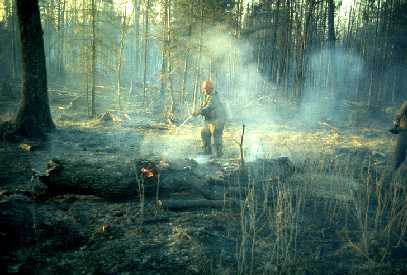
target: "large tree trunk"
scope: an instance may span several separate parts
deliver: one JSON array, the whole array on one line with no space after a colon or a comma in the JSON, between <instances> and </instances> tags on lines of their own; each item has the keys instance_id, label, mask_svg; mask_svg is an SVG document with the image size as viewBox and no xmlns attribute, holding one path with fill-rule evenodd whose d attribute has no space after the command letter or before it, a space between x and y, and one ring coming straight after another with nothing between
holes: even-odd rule
<instances>
[{"instance_id":1,"label":"large tree trunk","mask_svg":"<svg viewBox=\"0 0 407 275\"><path fill-rule=\"evenodd\" d=\"M38 4L38 0L17 0L17 10L20 29L22 56L22 98L16 119L16 133L26 137L34 137L41 136L46 132L55 128L50 112L49 101L47 91L47 81L46 68L43 37L43 33L41 25L39 8Z\"/></svg>"}]
</instances>

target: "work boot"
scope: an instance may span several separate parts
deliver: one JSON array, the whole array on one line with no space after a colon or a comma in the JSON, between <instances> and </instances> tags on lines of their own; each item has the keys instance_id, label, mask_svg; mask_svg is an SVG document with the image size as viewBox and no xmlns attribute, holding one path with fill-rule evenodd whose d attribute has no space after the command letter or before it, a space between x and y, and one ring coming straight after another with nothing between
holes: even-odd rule
<instances>
[{"instance_id":1,"label":"work boot","mask_svg":"<svg viewBox=\"0 0 407 275\"><path fill-rule=\"evenodd\" d=\"M211 147L209 146L204 146L202 152L203 155L211 155L212 153Z\"/></svg>"},{"instance_id":2,"label":"work boot","mask_svg":"<svg viewBox=\"0 0 407 275\"><path fill-rule=\"evenodd\" d=\"M216 157L222 157L223 156L223 152L222 148L216 148Z\"/></svg>"}]
</instances>

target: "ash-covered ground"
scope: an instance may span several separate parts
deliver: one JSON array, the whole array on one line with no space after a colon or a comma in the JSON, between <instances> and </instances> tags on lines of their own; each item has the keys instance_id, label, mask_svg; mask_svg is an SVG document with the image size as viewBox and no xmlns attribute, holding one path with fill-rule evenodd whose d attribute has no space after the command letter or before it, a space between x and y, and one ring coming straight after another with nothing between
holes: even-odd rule
<instances>
[{"instance_id":1,"label":"ash-covered ground","mask_svg":"<svg viewBox=\"0 0 407 275\"><path fill-rule=\"evenodd\" d=\"M1 273L42 274L344 274L402 274L406 272L407 246L405 233L407 228L406 166L393 176L387 167L395 141L384 126L375 120L355 128L324 119L307 126L294 118L246 122L244 141L244 166L240 159L239 144L241 140L242 121L236 120L227 125L224 135L225 154L221 159L200 157L200 120L193 121L181 127L160 123L136 112L116 113L91 121L85 120L86 109L71 104L58 106L58 102L70 102L55 96L51 100L58 129L44 141L20 140L14 143L4 142L0 144L0 207ZM13 109L11 104L3 103L2 110ZM47 164L51 159L58 165L58 170Z\"/></svg>"}]
</instances>

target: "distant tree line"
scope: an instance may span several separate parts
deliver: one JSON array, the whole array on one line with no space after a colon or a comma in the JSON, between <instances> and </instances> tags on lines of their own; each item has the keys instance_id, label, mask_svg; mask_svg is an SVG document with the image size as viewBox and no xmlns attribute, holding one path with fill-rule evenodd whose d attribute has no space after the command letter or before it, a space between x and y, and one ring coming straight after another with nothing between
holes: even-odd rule
<instances>
[{"instance_id":1,"label":"distant tree line","mask_svg":"<svg viewBox=\"0 0 407 275\"><path fill-rule=\"evenodd\" d=\"M270 94L300 101L311 91L319 96L362 102L372 108L385 104L396 104L407 96L407 4L404 0L356 0L344 14L341 2L333 0L261 0L257 1L227 0L44 0L40 2L41 21L44 34L44 47L49 81L59 81L79 86L88 100L89 116L94 117L103 110L96 110L97 91L101 86L110 87L118 110L124 110L125 98L141 102L140 108L157 110L167 117L175 117L198 102L200 83L203 79L214 78L227 95L233 95L242 78L236 67L251 64L263 78L255 80L256 93L264 95ZM16 2L12 0L3 0L0 6L0 66L3 73L3 81L20 80L20 43L18 31ZM233 50L224 52L221 58L214 54L207 42L208 29L232 36L231 43L251 45L252 50L249 56L243 60L236 57L240 48L230 45ZM212 45L217 48L229 45Z\"/></svg>"}]
</instances>

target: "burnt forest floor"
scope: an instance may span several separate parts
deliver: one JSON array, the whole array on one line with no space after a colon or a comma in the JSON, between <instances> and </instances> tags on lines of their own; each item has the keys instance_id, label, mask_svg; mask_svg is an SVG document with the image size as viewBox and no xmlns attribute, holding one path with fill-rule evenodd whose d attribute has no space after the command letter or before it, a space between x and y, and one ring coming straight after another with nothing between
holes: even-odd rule
<instances>
[{"instance_id":1,"label":"burnt forest floor","mask_svg":"<svg viewBox=\"0 0 407 275\"><path fill-rule=\"evenodd\" d=\"M112 112L106 116L89 121L82 115L87 110L82 107L58 104L58 98L51 98L53 113L58 129L51 133L46 141L21 140L15 143L0 142L0 240L8 244L1 249L0 273L41 274L350 274L405 274L407 270L407 205L405 165L397 175L389 174L388 163L395 140L381 124L371 123L369 127L345 127L322 121L307 129L299 123L275 122L247 124L244 142L245 170L239 165L239 145L242 124L235 122L227 125L224 135L225 154L221 159L200 157L200 120L195 121L179 128L154 121L137 114ZM163 186L165 191L149 194L140 190L140 180L148 189L149 180L137 165L136 172L138 185L134 194L122 199L108 199L101 196L71 192L49 195L39 176L46 174L47 164L52 159L74 161L79 159L94 163L102 170L112 163L128 163L136 160L154 163L155 167L165 167L167 179L173 173L172 183L177 185L178 175L188 185L194 186L196 178L207 192L218 191L217 201L225 200L223 206L170 209L163 203L168 199L179 201L211 200L185 187L170 192L171 185ZM1 110L13 110L9 104ZM154 178L161 173L156 168ZM155 179L153 188L158 188Z\"/></svg>"}]
</instances>

